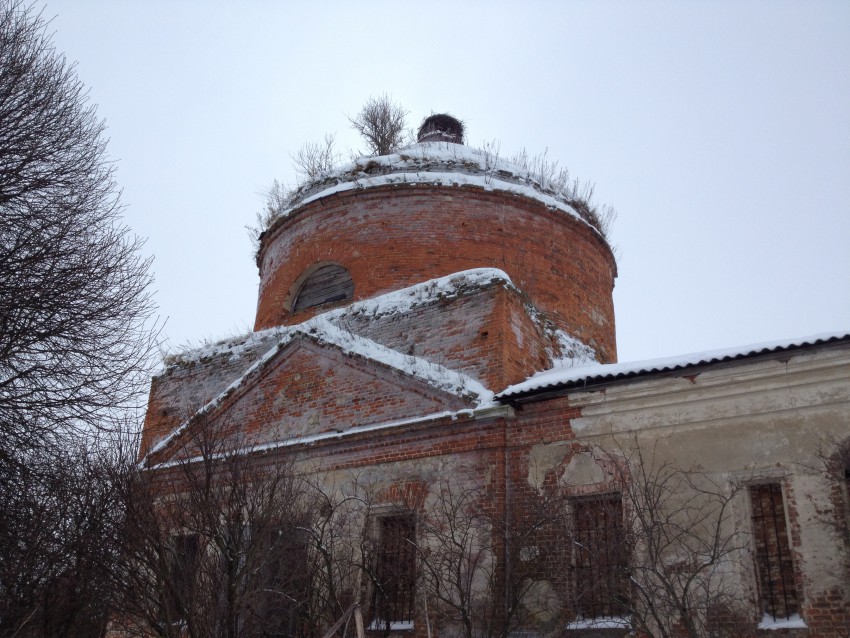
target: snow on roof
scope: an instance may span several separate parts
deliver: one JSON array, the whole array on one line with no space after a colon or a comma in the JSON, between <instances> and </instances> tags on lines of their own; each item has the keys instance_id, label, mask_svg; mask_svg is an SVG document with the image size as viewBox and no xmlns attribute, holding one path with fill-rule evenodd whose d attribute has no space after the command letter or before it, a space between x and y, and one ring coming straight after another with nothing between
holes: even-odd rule
<instances>
[{"instance_id":1,"label":"snow on roof","mask_svg":"<svg viewBox=\"0 0 850 638\"><path fill-rule=\"evenodd\" d=\"M473 400L478 408L493 404L494 393L479 382L465 375L417 356L404 354L335 326L323 316L317 316L301 324L275 329L279 338L266 352L226 388L151 448L146 457L165 448L188 428L189 424L196 416L209 413L218 407L224 400L241 387L276 354L298 336L310 338L318 342L336 347L348 354L356 355L382 364L418 379L435 388L453 395Z\"/></svg>"},{"instance_id":2,"label":"snow on roof","mask_svg":"<svg viewBox=\"0 0 850 638\"><path fill-rule=\"evenodd\" d=\"M432 279L404 288L329 311L320 315L329 319L360 314L376 317L405 312L419 306L441 299L453 298L467 290L483 287L495 283L503 283L514 287L508 273L496 268L475 268ZM196 348L169 355L165 359L166 368L187 365L221 356L229 359L238 358L263 346L270 347L286 336L294 327L278 326L222 340Z\"/></svg>"},{"instance_id":3,"label":"snow on roof","mask_svg":"<svg viewBox=\"0 0 850 638\"><path fill-rule=\"evenodd\" d=\"M269 346L284 335L288 329L287 327L274 327L259 331L253 331L245 334L227 338L195 348L187 349L181 352L173 353L164 357L165 369L177 366L182 366L204 361L221 356L230 359L240 358L265 346Z\"/></svg>"},{"instance_id":4,"label":"snow on roof","mask_svg":"<svg viewBox=\"0 0 850 638\"><path fill-rule=\"evenodd\" d=\"M537 373L525 381L507 388L497 395L497 399L516 397L550 389L579 387L601 382L609 382L654 373L674 371L700 365L730 361L757 355L780 352L795 348L834 342L850 340L850 332L824 333L803 338L774 341L705 352L695 353L644 361L556 368Z\"/></svg>"},{"instance_id":5,"label":"snow on roof","mask_svg":"<svg viewBox=\"0 0 850 638\"><path fill-rule=\"evenodd\" d=\"M498 156L498 151L488 147L478 149L458 144L443 142L416 143L390 155L362 157L302 186L293 193L289 207L277 214L276 219L284 218L303 205L342 192L395 184L436 184L444 186L473 186L488 191L502 191L516 194L539 201L550 208L559 210L585 223L602 236L601 232L575 209L564 195L544 186L528 171Z\"/></svg>"},{"instance_id":6,"label":"snow on roof","mask_svg":"<svg viewBox=\"0 0 850 638\"><path fill-rule=\"evenodd\" d=\"M406 312L415 307L433 302L439 299L446 299L455 297L467 290L484 287L494 283L502 283L514 287L508 273L496 268L476 268L458 272L442 277L429 280L366 300L355 302L343 308L332 310L321 315L333 319L343 316L364 315L376 317Z\"/></svg>"}]
</instances>

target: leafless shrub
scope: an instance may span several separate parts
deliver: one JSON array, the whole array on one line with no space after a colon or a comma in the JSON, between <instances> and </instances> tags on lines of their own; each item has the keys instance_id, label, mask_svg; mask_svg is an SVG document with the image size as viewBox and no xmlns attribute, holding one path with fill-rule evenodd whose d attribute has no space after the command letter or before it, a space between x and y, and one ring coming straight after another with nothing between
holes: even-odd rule
<instances>
[{"instance_id":1,"label":"leafless shrub","mask_svg":"<svg viewBox=\"0 0 850 638\"><path fill-rule=\"evenodd\" d=\"M407 112L390 97L385 94L376 98L370 97L359 113L354 117L348 118L353 128L364 138L369 154L378 155L386 155L395 151L403 144L405 137L405 119Z\"/></svg>"},{"instance_id":2,"label":"leafless shrub","mask_svg":"<svg viewBox=\"0 0 850 638\"><path fill-rule=\"evenodd\" d=\"M114 583L122 613L118 618L125 630L136 634L174 637L243 636L291 635L302 622L308 596L306 538L301 531L309 515L303 485L287 462L266 463L240 448L216 425L199 419L174 466L140 473L128 472L122 494L127 516L121 536L121 562Z\"/></svg>"},{"instance_id":3,"label":"leafless shrub","mask_svg":"<svg viewBox=\"0 0 850 638\"><path fill-rule=\"evenodd\" d=\"M647 450L636 440L611 452L597 451L614 469L616 483L621 486L629 557L629 578L632 594L629 606L633 627L648 636L668 638L685 635L692 638L739 635L742 620L740 590L735 574L740 572L738 562L746 540L736 531L732 517L732 502L743 488L704 471L698 467L683 469L659 458L654 448ZM724 610L724 622L718 624L718 610Z\"/></svg>"},{"instance_id":4,"label":"leafless shrub","mask_svg":"<svg viewBox=\"0 0 850 638\"><path fill-rule=\"evenodd\" d=\"M322 142L310 143L305 143L292 158L296 172L299 177L299 183L311 180L332 171L339 161L339 154L335 149L335 136L331 134L326 134Z\"/></svg>"},{"instance_id":5,"label":"leafless shrub","mask_svg":"<svg viewBox=\"0 0 850 638\"><path fill-rule=\"evenodd\" d=\"M288 188L275 179L272 184L266 191L262 192L264 203L262 210L256 214L255 224L249 225L245 227L254 248L255 252L259 249L260 237L264 231L268 229L276 218L287 208L292 196L292 189Z\"/></svg>"},{"instance_id":6,"label":"leafless shrub","mask_svg":"<svg viewBox=\"0 0 850 638\"><path fill-rule=\"evenodd\" d=\"M542 153L530 157L525 148L511 158L511 162L528 173L529 177L537 182L540 188L569 203L584 219L598 230L603 237L609 238L616 215L614 208L609 205L598 207L593 201L595 186L589 182L581 182L576 178L571 178L568 169L559 166L558 160L548 160L548 148Z\"/></svg>"}]
</instances>

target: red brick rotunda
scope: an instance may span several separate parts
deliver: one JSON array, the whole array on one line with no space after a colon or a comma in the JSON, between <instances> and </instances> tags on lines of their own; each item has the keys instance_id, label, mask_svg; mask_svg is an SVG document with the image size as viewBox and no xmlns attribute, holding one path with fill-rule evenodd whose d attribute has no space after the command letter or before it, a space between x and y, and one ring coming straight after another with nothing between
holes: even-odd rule
<instances>
[{"instance_id":1,"label":"red brick rotunda","mask_svg":"<svg viewBox=\"0 0 850 638\"><path fill-rule=\"evenodd\" d=\"M542 186L534 176L501 159L494 153L462 145L462 124L446 115L428 117L420 130L419 143L389 155L362 158L347 167L303 186L296 194L290 207L279 215L261 237L257 260L261 277L255 330L300 323L319 312L460 271L484 267L501 269L545 318L594 350L600 363L617 361L612 293L617 270L610 246L590 218L562 194Z\"/></svg>"}]
</instances>

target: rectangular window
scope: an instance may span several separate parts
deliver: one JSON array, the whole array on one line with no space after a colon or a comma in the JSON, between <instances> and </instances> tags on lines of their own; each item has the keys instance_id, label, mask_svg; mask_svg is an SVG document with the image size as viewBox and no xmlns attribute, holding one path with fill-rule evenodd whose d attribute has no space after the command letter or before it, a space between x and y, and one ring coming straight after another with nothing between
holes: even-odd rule
<instances>
[{"instance_id":1,"label":"rectangular window","mask_svg":"<svg viewBox=\"0 0 850 638\"><path fill-rule=\"evenodd\" d=\"M799 612L799 608L788 532L785 517L781 484L770 483L750 487L750 496L752 504L753 532L760 594L761 612L774 620L790 618Z\"/></svg>"},{"instance_id":2,"label":"rectangular window","mask_svg":"<svg viewBox=\"0 0 850 638\"><path fill-rule=\"evenodd\" d=\"M252 626L245 627L247 635L296 636L302 626L304 606L309 597L309 571L308 540L303 530L290 527L280 527L276 524L257 521L250 526L249 544L245 549L252 558L248 566L246 578L249 589L255 593L253 609L255 616L251 619Z\"/></svg>"},{"instance_id":3,"label":"rectangular window","mask_svg":"<svg viewBox=\"0 0 850 638\"><path fill-rule=\"evenodd\" d=\"M621 617L628 614L629 586L627 571L628 556L624 527L622 501L620 495L607 495L602 497L576 500L573 504L575 526L573 548L575 579L574 609L579 620L603 617Z\"/></svg>"},{"instance_id":4,"label":"rectangular window","mask_svg":"<svg viewBox=\"0 0 850 638\"><path fill-rule=\"evenodd\" d=\"M413 625L416 572L415 520L412 515L383 516L377 520L379 543L375 558L375 583L372 608L373 614L372 628L380 630L409 628Z\"/></svg>"},{"instance_id":5,"label":"rectangular window","mask_svg":"<svg viewBox=\"0 0 850 638\"><path fill-rule=\"evenodd\" d=\"M187 610L191 607L197 570L199 566L200 552L199 537L195 534L183 534L171 537L171 552L167 584L169 588L167 591L165 603L167 607L164 620L173 623L187 619Z\"/></svg>"}]
</instances>

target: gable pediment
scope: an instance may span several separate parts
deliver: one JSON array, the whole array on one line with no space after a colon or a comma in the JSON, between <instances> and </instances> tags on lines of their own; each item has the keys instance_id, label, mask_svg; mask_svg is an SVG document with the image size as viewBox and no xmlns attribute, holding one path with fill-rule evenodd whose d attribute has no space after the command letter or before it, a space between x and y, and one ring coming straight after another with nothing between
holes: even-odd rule
<instances>
[{"instance_id":1,"label":"gable pediment","mask_svg":"<svg viewBox=\"0 0 850 638\"><path fill-rule=\"evenodd\" d=\"M290 343L260 377L217 417L223 421L234 421L252 444L263 444L331 432L340 432L355 427L406 418L410 416L469 407L468 401L436 389L399 371L308 338L299 338Z\"/></svg>"},{"instance_id":2,"label":"gable pediment","mask_svg":"<svg viewBox=\"0 0 850 638\"><path fill-rule=\"evenodd\" d=\"M476 394L457 390L457 373L442 369L442 378L439 366L415 360L358 337L350 336L349 348L306 331L297 333L280 345L258 365L174 432L160 449L153 449L150 461L160 463L174 455L177 450L191 449L193 422L204 420L216 431L246 447L251 447L291 441L376 424L473 407L478 403ZM409 370L403 365L391 365L409 359Z\"/></svg>"}]
</instances>

